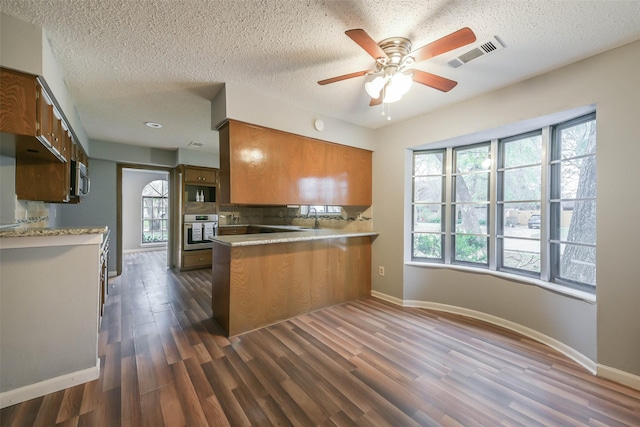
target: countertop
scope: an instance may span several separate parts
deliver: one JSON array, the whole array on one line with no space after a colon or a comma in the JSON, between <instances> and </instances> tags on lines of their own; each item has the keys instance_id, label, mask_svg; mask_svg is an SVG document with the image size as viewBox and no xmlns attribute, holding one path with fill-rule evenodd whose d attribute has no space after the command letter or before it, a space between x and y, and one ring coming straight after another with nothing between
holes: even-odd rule
<instances>
[{"instance_id":1,"label":"countertop","mask_svg":"<svg viewBox=\"0 0 640 427\"><path fill-rule=\"evenodd\" d=\"M31 237L54 236L82 235L95 234L104 234L108 232L108 226L97 226L95 227L52 227L30 228L6 228L0 229L0 238L11 237Z\"/></svg>"},{"instance_id":2,"label":"countertop","mask_svg":"<svg viewBox=\"0 0 640 427\"><path fill-rule=\"evenodd\" d=\"M100 245L105 242L108 237L108 226L96 226L94 227L46 227L4 228L0 229L0 249L12 249L63 246L88 245L96 244Z\"/></svg>"},{"instance_id":3,"label":"countertop","mask_svg":"<svg viewBox=\"0 0 640 427\"><path fill-rule=\"evenodd\" d=\"M320 229L313 229L296 226L289 226L255 225L273 228L277 228L296 231L289 231L268 233L248 234L217 236L211 240L215 243L233 247L296 242L337 238L346 238L370 236L377 236L378 232L368 231L348 231L337 229L330 229L326 228ZM234 227L232 225L222 227Z\"/></svg>"}]
</instances>

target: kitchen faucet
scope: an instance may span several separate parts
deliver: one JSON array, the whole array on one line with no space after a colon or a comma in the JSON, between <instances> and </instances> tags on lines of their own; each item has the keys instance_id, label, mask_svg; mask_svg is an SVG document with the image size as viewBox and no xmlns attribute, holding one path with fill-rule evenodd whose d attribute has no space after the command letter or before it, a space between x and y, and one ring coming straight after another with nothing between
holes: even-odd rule
<instances>
[{"instance_id":1,"label":"kitchen faucet","mask_svg":"<svg viewBox=\"0 0 640 427\"><path fill-rule=\"evenodd\" d=\"M316 208L312 207L310 207L307 214L307 217L308 219L312 209L315 213L315 216L314 229L319 229L318 213Z\"/></svg>"}]
</instances>

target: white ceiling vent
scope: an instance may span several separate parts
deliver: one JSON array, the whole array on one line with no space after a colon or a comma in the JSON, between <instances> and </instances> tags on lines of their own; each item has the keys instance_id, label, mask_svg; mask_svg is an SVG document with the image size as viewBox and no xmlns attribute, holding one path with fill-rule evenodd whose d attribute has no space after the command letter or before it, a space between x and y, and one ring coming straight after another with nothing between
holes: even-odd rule
<instances>
[{"instance_id":1,"label":"white ceiling vent","mask_svg":"<svg viewBox=\"0 0 640 427\"><path fill-rule=\"evenodd\" d=\"M505 47L505 45L496 35L490 39L482 43L478 46L447 62L451 67L456 68L476 59L490 54Z\"/></svg>"}]
</instances>

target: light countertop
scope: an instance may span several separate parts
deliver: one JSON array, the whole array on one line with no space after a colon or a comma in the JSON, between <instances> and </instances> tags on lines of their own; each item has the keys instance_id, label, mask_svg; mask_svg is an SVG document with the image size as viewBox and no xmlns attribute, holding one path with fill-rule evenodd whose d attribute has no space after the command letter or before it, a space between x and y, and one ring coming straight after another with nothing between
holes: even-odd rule
<instances>
[{"instance_id":1,"label":"light countertop","mask_svg":"<svg viewBox=\"0 0 640 427\"><path fill-rule=\"evenodd\" d=\"M62 246L101 244L107 240L109 230L107 226L96 226L94 227L46 227L4 228L0 229L0 249L11 249Z\"/></svg>"},{"instance_id":2,"label":"light countertop","mask_svg":"<svg viewBox=\"0 0 640 427\"><path fill-rule=\"evenodd\" d=\"M98 226L94 227L64 227L18 228L20 227L12 228L8 228L0 229L0 238L13 237L30 237L53 236L78 235L95 234L105 234L108 230L108 226Z\"/></svg>"},{"instance_id":3,"label":"light countertop","mask_svg":"<svg viewBox=\"0 0 640 427\"><path fill-rule=\"evenodd\" d=\"M348 231L337 229L315 229L303 228L295 226L265 226L271 228L279 228L297 231L289 231L268 233L248 234L217 236L211 240L215 243L234 247L296 242L337 238L348 238L370 236L377 236L378 232L368 231Z\"/></svg>"}]
</instances>

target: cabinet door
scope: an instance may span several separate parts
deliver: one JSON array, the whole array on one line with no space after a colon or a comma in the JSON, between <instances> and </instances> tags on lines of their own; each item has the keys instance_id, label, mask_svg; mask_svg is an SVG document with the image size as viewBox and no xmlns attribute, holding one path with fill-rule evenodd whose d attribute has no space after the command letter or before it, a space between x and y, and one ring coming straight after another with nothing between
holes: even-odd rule
<instances>
[{"instance_id":1,"label":"cabinet door","mask_svg":"<svg viewBox=\"0 0 640 427\"><path fill-rule=\"evenodd\" d=\"M191 269L211 267L212 263L212 249L205 249L207 250L185 251L183 253L183 269Z\"/></svg>"},{"instance_id":2,"label":"cabinet door","mask_svg":"<svg viewBox=\"0 0 640 427\"><path fill-rule=\"evenodd\" d=\"M184 178L185 182L192 183L200 185L215 185L217 177L216 170L212 169L204 169L189 167L185 167Z\"/></svg>"},{"instance_id":3,"label":"cabinet door","mask_svg":"<svg viewBox=\"0 0 640 427\"><path fill-rule=\"evenodd\" d=\"M308 205L342 205L367 206L371 205L372 168L370 151L340 145L238 122L230 121L220 129L220 201L226 204L271 205L303 204Z\"/></svg>"},{"instance_id":4,"label":"cabinet door","mask_svg":"<svg viewBox=\"0 0 640 427\"><path fill-rule=\"evenodd\" d=\"M329 187L327 200L325 204L329 205L352 206L370 206L372 202L372 153L366 150L337 145L330 145L327 149L326 174Z\"/></svg>"},{"instance_id":5,"label":"cabinet door","mask_svg":"<svg viewBox=\"0 0 640 427\"><path fill-rule=\"evenodd\" d=\"M292 151L286 150L290 143L282 133L238 122L231 122L229 132L229 166L230 202L236 204L261 204L284 205L290 203L295 203L291 183L295 181L290 175L289 162L293 160L290 155ZM221 162L223 157L221 148Z\"/></svg>"},{"instance_id":6,"label":"cabinet door","mask_svg":"<svg viewBox=\"0 0 640 427\"><path fill-rule=\"evenodd\" d=\"M32 136L36 134L36 83L34 77L3 69L0 69L0 131L3 132L21 135L28 135Z\"/></svg>"},{"instance_id":7,"label":"cabinet door","mask_svg":"<svg viewBox=\"0 0 640 427\"><path fill-rule=\"evenodd\" d=\"M51 101L42 86L38 86L37 118L38 126L36 135L39 140L50 147L54 147L54 140L55 134L54 125L57 125L54 119L53 106Z\"/></svg>"}]
</instances>

